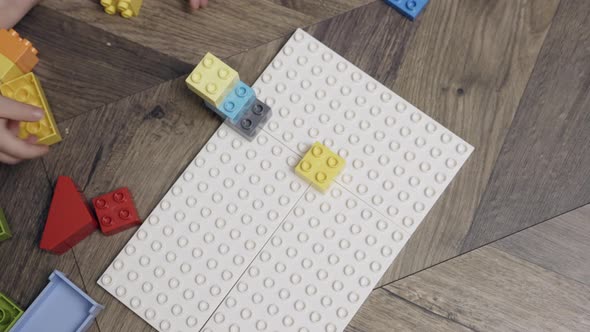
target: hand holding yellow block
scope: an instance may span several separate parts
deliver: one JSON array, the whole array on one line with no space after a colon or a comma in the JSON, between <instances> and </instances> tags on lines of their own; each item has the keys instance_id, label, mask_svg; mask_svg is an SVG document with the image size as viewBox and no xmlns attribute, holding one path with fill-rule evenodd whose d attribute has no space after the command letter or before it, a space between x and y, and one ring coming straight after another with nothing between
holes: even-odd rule
<instances>
[{"instance_id":1,"label":"hand holding yellow block","mask_svg":"<svg viewBox=\"0 0 590 332\"><path fill-rule=\"evenodd\" d=\"M130 18L138 15L143 2L143 0L101 0L101 4L104 8L105 12L110 15L115 15L118 11L122 17L126 18Z\"/></svg>"},{"instance_id":2,"label":"hand holding yellow block","mask_svg":"<svg viewBox=\"0 0 590 332\"><path fill-rule=\"evenodd\" d=\"M19 138L25 139L32 135L36 136L39 144L51 145L61 141L62 139L39 81L33 73L29 73L11 81L7 82L0 86L0 91L3 96L17 101L35 106L43 109L45 113L44 118L37 122L20 122Z\"/></svg>"}]
</instances>

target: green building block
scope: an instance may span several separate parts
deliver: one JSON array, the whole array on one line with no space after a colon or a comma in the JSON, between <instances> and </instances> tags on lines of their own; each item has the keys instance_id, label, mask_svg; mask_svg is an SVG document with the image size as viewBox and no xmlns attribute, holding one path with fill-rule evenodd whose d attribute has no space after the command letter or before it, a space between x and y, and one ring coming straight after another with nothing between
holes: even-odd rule
<instances>
[{"instance_id":1,"label":"green building block","mask_svg":"<svg viewBox=\"0 0 590 332\"><path fill-rule=\"evenodd\" d=\"M6 218L2 209L0 207L0 241L4 241L12 236L12 234L8 226L8 224ZM2 331L1 329L0 332Z\"/></svg>"},{"instance_id":2,"label":"green building block","mask_svg":"<svg viewBox=\"0 0 590 332\"><path fill-rule=\"evenodd\" d=\"M0 292L0 332L8 332L22 315L24 311L16 305L10 299Z\"/></svg>"}]
</instances>

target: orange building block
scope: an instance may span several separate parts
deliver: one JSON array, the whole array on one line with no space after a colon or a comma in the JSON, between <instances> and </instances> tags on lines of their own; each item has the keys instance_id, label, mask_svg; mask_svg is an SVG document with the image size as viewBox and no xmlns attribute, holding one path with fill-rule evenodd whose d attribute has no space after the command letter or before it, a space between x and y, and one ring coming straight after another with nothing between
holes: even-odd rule
<instances>
[{"instance_id":1,"label":"orange building block","mask_svg":"<svg viewBox=\"0 0 590 332\"><path fill-rule=\"evenodd\" d=\"M21 38L17 32L12 29L8 30L0 29L0 51L4 56L17 65L20 70L25 73L31 72L39 60L37 56L38 52L28 40Z\"/></svg>"}]
</instances>

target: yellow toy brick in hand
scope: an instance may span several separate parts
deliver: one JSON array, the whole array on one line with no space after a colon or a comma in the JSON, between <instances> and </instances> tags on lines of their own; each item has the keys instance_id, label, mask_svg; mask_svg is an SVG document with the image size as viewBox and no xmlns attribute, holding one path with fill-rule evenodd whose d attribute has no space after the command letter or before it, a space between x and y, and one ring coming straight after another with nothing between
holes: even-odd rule
<instances>
[{"instance_id":1,"label":"yellow toy brick in hand","mask_svg":"<svg viewBox=\"0 0 590 332\"><path fill-rule=\"evenodd\" d=\"M3 96L17 101L35 106L44 110L45 115L43 119L37 122L20 122L19 137L25 139L32 135L36 136L39 144L51 145L61 141L62 139L39 81L35 75L31 72L18 78L8 82L0 86L0 91Z\"/></svg>"},{"instance_id":2,"label":"yellow toy brick in hand","mask_svg":"<svg viewBox=\"0 0 590 332\"><path fill-rule=\"evenodd\" d=\"M224 99L238 81L239 77L238 73L219 59L208 52L186 80L187 85L189 89L198 95L211 105L220 108Z\"/></svg>"},{"instance_id":3,"label":"yellow toy brick in hand","mask_svg":"<svg viewBox=\"0 0 590 332\"><path fill-rule=\"evenodd\" d=\"M296 173L316 187L319 190L323 192L327 190L335 178L343 168L345 164L345 160L341 157L330 150L329 148L318 142L315 142L297 165L295 169Z\"/></svg>"}]
</instances>

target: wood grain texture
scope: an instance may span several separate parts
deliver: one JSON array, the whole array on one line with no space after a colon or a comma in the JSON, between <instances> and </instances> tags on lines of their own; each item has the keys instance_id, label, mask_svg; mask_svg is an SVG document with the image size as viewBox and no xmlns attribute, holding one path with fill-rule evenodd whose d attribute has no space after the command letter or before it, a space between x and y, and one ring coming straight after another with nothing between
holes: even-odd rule
<instances>
[{"instance_id":1,"label":"wood grain texture","mask_svg":"<svg viewBox=\"0 0 590 332\"><path fill-rule=\"evenodd\" d=\"M39 243L45 224L45 220L52 195L52 186L46 176L41 160L36 160L13 166L0 165L0 183L2 184L0 194L0 204L6 215L13 237L0 243L0 291L8 296L24 309L30 305L47 284L49 275L55 268L63 272L82 289L85 289L72 251L60 256L54 255L39 248Z\"/></svg>"},{"instance_id":2,"label":"wood grain texture","mask_svg":"<svg viewBox=\"0 0 590 332\"><path fill-rule=\"evenodd\" d=\"M33 42L40 51L40 62L35 71L40 78L55 117L58 122L95 109L168 80L176 78L191 71L193 66L86 24L44 7L37 7L15 27L19 33Z\"/></svg>"},{"instance_id":3,"label":"wood grain texture","mask_svg":"<svg viewBox=\"0 0 590 332\"><path fill-rule=\"evenodd\" d=\"M267 0L236 1L232 0L223 0L209 1L210 5L204 10L189 12L185 1L167 1L145 0L139 16L129 21L116 16L109 16L103 12L98 2L83 0L64 1L56 0L46 0L42 5L53 9L94 26L160 52L190 63L196 63L208 50L220 57L228 57L273 40L290 34L298 27L304 27L317 22L321 19L332 16L337 12L362 5L367 0L339 0L339 4L347 4L341 7L326 3L325 7L332 9L325 12L318 11L314 17ZM307 5L314 2L306 1ZM151 31L147 35L144 31Z\"/></svg>"},{"instance_id":4,"label":"wood grain texture","mask_svg":"<svg viewBox=\"0 0 590 332\"><path fill-rule=\"evenodd\" d=\"M502 239L491 244L491 246L532 263L590 286L590 204L577 209Z\"/></svg>"},{"instance_id":5,"label":"wood grain texture","mask_svg":"<svg viewBox=\"0 0 590 332\"><path fill-rule=\"evenodd\" d=\"M374 2L379 0L310 0L269 0L276 4L298 11L319 20L323 20L351 10L360 6Z\"/></svg>"},{"instance_id":6,"label":"wood grain texture","mask_svg":"<svg viewBox=\"0 0 590 332\"><path fill-rule=\"evenodd\" d=\"M438 1L430 2L420 21L420 26L411 40L393 87L394 91L474 146L475 150L452 183L427 216L395 262L382 279L382 285L455 256L460 252L463 239L468 231L477 207L489 180L493 167L522 96L559 1Z\"/></svg>"},{"instance_id":7,"label":"wood grain texture","mask_svg":"<svg viewBox=\"0 0 590 332\"><path fill-rule=\"evenodd\" d=\"M588 331L590 327L590 287L515 257L495 248L484 247L384 287L399 296L421 307L438 315L451 318L463 325L479 331Z\"/></svg>"},{"instance_id":8,"label":"wood grain texture","mask_svg":"<svg viewBox=\"0 0 590 332\"><path fill-rule=\"evenodd\" d=\"M438 315L406 300L392 293L386 289L376 289L371 294L345 330L347 332L380 332L405 331L473 331L449 318Z\"/></svg>"},{"instance_id":9,"label":"wood grain texture","mask_svg":"<svg viewBox=\"0 0 590 332\"><path fill-rule=\"evenodd\" d=\"M590 202L590 84L590 2L582 0L562 1L514 121L504 145L482 202L462 249L466 251Z\"/></svg>"}]
</instances>

